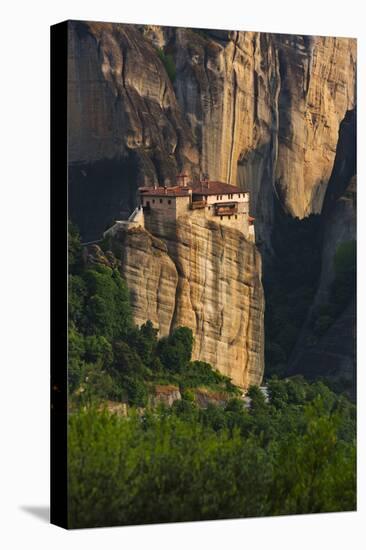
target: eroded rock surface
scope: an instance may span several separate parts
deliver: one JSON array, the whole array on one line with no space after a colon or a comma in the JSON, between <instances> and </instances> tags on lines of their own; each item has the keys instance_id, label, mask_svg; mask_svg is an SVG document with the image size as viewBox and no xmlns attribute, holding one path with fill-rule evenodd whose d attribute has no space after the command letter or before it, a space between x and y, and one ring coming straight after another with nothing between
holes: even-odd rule
<instances>
[{"instance_id":1,"label":"eroded rock surface","mask_svg":"<svg viewBox=\"0 0 366 550\"><path fill-rule=\"evenodd\" d=\"M277 198L289 213L300 218L320 211L335 158L339 126L347 111L355 107L356 40L344 38L296 36L265 33L222 31L99 23L70 22L69 73L69 129L70 187L76 205L72 213L86 240L96 236L84 212L88 211L96 221L100 217L99 234L113 218L124 218L134 206L136 187L156 182L174 184L177 172L184 170L194 179L203 171L212 178L236 184L251 191L252 213L256 218L256 231L259 238L268 241L273 220L273 201ZM168 76L166 57L175 73Z\"/></svg>"},{"instance_id":2,"label":"eroded rock surface","mask_svg":"<svg viewBox=\"0 0 366 550\"><path fill-rule=\"evenodd\" d=\"M192 329L195 340L193 358L207 362L232 379L234 383L242 387L261 383L264 366L264 332L263 328L264 300L261 278L261 263L260 256L255 246L247 241L239 231L199 218L186 217L178 218L174 239L170 231L167 239L161 234L158 239L143 229L128 229L121 227L112 239L111 246L114 253L121 261L121 271L130 290L134 320L138 325L150 319L159 330L159 335L164 336L179 326L186 326Z\"/></svg>"}]
</instances>

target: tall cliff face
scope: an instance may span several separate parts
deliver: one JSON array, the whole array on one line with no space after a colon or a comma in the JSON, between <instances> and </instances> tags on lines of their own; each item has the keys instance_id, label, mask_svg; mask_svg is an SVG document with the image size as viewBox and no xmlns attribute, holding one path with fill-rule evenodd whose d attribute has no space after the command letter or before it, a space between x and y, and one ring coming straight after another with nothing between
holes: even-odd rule
<instances>
[{"instance_id":1,"label":"tall cliff face","mask_svg":"<svg viewBox=\"0 0 366 550\"><path fill-rule=\"evenodd\" d=\"M334 259L337 251L342 244L356 241L356 111L349 111L341 123L335 161L324 203L322 214L322 255L321 268L318 286L308 317L294 351L290 366L293 372L307 372L313 376L322 375L343 380L351 394L355 397L356 343L356 300L355 291L351 292L347 302L335 321L316 344L311 344L311 316L321 307L329 302L331 287L336 277Z\"/></svg>"},{"instance_id":2,"label":"tall cliff face","mask_svg":"<svg viewBox=\"0 0 366 550\"><path fill-rule=\"evenodd\" d=\"M97 239L114 218L126 218L135 206L137 188L142 185L151 185L155 182L168 183L174 181L178 170L185 169L192 174L197 172L198 156L190 128L180 110L172 85L154 48L133 25L69 22L68 72L69 174L70 210L72 218L76 221L85 240Z\"/></svg>"},{"instance_id":3,"label":"tall cliff face","mask_svg":"<svg viewBox=\"0 0 366 550\"><path fill-rule=\"evenodd\" d=\"M239 231L198 217L180 217L173 232L171 227L167 233L156 238L142 228L130 229L120 228L110 243L113 252L121 261L121 272L128 284L135 322L140 324L150 319L159 330L159 335L164 336L178 326L187 326L192 329L195 340L193 358L210 363L222 373L231 377L234 383L244 388L261 382L264 368L264 335L263 326L264 300L261 278L260 256L254 245L248 242Z\"/></svg>"},{"instance_id":4,"label":"tall cliff face","mask_svg":"<svg viewBox=\"0 0 366 550\"><path fill-rule=\"evenodd\" d=\"M231 182L251 191L252 212L256 217L258 238L268 241L273 220L273 201L278 197L282 206L291 214L300 218L320 211L334 161L340 122L355 103L356 40L341 38L274 35L266 33L210 31L162 27L70 22L69 66L70 188L75 206L72 213L86 239L96 237L113 218L125 217L134 205L136 187L141 184L174 183L177 171L185 170L196 178L200 172L207 172L211 178ZM174 64L175 78L172 84L162 61L168 55ZM92 213L97 222L92 229L84 212Z\"/></svg>"},{"instance_id":5,"label":"tall cliff face","mask_svg":"<svg viewBox=\"0 0 366 550\"><path fill-rule=\"evenodd\" d=\"M332 249L335 236L349 217L349 208L342 201L325 213L323 202L327 204L334 170L340 175L343 164L342 153L336 158L340 143L338 132L345 115L355 108L356 40L343 38L295 36L265 33L223 31L100 23L69 22L69 195L70 215L79 227L83 241L98 239L113 219L126 219L136 204L136 192L139 185L175 184L177 172L185 171L195 180L205 171L211 178L229 182L250 191L257 241L263 243L264 259L269 270L273 259L271 239L278 222L278 211L302 218L321 211L324 224L328 224L328 250ZM263 331L256 322L236 321L248 329L246 339L231 356L228 351L235 337L217 313L240 300L231 286L220 285L226 276L209 245L211 241L234 264L239 261L239 244L247 255L243 269L260 278L258 256L247 242L233 245L232 260L223 236L231 243L229 234L212 232L193 221L175 230L154 228L155 239L145 233L124 236L123 270L135 297L134 311L137 323L151 317L163 333L183 322L195 330L197 355L218 366L217 353L227 374L232 368L238 384L245 385L248 371L261 373ZM220 275L210 292L209 305L202 312L193 297L201 284L205 264ZM254 306L253 319L261 319L262 298L258 281L245 306L246 316ZM194 261L185 257L187 244L206 251L210 264L199 254ZM351 176L344 173L339 184L338 200ZM229 363L244 366L240 376ZM247 288L238 274L238 285ZM253 352L256 341L261 349ZM220 327L218 344L216 326ZM235 318L240 319L240 306ZM138 297L138 289L145 298Z\"/></svg>"}]
</instances>

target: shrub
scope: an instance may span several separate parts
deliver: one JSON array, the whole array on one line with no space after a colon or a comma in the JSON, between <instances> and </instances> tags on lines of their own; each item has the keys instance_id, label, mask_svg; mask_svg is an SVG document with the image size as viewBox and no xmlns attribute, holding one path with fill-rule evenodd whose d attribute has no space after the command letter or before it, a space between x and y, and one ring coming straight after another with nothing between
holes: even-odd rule
<instances>
[{"instance_id":1,"label":"shrub","mask_svg":"<svg viewBox=\"0 0 366 550\"><path fill-rule=\"evenodd\" d=\"M144 407L147 405L148 395L147 389L145 385L141 379L132 376L128 376L123 379L123 387L127 390L128 400L130 405L140 407Z\"/></svg>"},{"instance_id":2,"label":"shrub","mask_svg":"<svg viewBox=\"0 0 366 550\"><path fill-rule=\"evenodd\" d=\"M88 269L84 272L83 276L87 289L88 294L85 309L85 332L90 335L100 335L111 339L125 336L132 325L132 318L128 292L126 284L117 271L105 266L97 266Z\"/></svg>"},{"instance_id":3,"label":"shrub","mask_svg":"<svg viewBox=\"0 0 366 550\"><path fill-rule=\"evenodd\" d=\"M164 367L169 371L181 373L187 366L191 359L193 344L193 337L191 329L184 327L176 328L171 335L159 341L158 348L158 355Z\"/></svg>"},{"instance_id":4,"label":"shrub","mask_svg":"<svg viewBox=\"0 0 366 550\"><path fill-rule=\"evenodd\" d=\"M175 81L176 75L176 68L173 56L170 54L165 53L163 49L159 48L157 51L159 57L163 63L164 66L168 76L172 83Z\"/></svg>"},{"instance_id":5,"label":"shrub","mask_svg":"<svg viewBox=\"0 0 366 550\"><path fill-rule=\"evenodd\" d=\"M103 336L98 336L95 335L91 336L86 336L84 340L85 352L85 357L86 361L91 362L100 362L104 367L108 367L112 364L113 358L112 346L108 340Z\"/></svg>"},{"instance_id":6,"label":"shrub","mask_svg":"<svg viewBox=\"0 0 366 550\"><path fill-rule=\"evenodd\" d=\"M114 358L113 367L115 372L120 376L134 376L143 377L145 370L145 366L142 361L138 353L125 342L121 341L116 341L113 348Z\"/></svg>"},{"instance_id":7,"label":"shrub","mask_svg":"<svg viewBox=\"0 0 366 550\"><path fill-rule=\"evenodd\" d=\"M356 240L341 243L337 248L334 259L334 266L336 274L339 274L347 272L354 272L356 264Z\"/></svg>"}]
</instances>

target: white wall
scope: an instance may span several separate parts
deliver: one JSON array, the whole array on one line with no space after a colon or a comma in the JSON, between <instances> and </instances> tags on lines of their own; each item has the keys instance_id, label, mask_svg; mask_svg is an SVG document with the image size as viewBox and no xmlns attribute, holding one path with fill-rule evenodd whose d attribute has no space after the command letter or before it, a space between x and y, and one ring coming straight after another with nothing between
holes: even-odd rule
<instances>
[{"instance_id":1,"label":"white wall","mask_svg":"<svg viewBox=\"0 0 366 550\"><path fill-rule=\"evenodd\" d=\"M208 195L207 198L207 204L214 204L218 202L248 202L249 200L249 194L247 193L240 193L238 194L232 194L233 198L229 198L229 194L217 195Z\"/></svg>"}]
</instances>

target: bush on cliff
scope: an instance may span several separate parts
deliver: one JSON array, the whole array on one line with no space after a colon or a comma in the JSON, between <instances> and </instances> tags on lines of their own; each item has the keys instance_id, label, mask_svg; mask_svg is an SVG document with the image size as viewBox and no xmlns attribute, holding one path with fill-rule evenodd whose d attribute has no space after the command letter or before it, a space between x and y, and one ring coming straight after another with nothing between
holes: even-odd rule
<instances>
[{"instance_id":1,"label":"bush on cliff","mask_svg":"<svg viewBox=\"0 0 366 550\"><path fill-rule=\"evenodd\" d=\"M169 78L173 84L174 80L175 82L176 74L176 68L173 56L169 53L165 53L163 49L158 47L157 52L159 57L163 63L164 66Z\"/></svg>"},{"instance_id":2,"label":"bush on cliff","mask_svg":"<svg viewBox=\"0 0 366 550\"><path fill-rule=\"evenodd\" d=\"M172 372L181 373L186 369L191 359L193 344L193 335L191 329L184 327L179 327L172 332L172 334L167 337L160 340L158 346L158 355L165 369Z\"/></svg>"},{"instance_id":3,"label":"bush on cliff","mask_svg":"<svg viewBox=\"0 0 366 550\"><path fill-rule=\"evenodd\" d=\"M98 400L128 398L131 405L144 406L147 402L148 383L171 383L178 384L183 392L185 388L201 386L219 387L228 392L237 391L229 379L214 371L209 363L191 362L193 343L192 331L186 327L178 327L168 337L158 340L157 332L150 320L138 328L133 324L128 292L126 284L118 270L104 265L86 264L82 256L82 250L75 227L70 225L69 252L71 261L69 279L69 379L71 395L78 395L75 400L78 404ZM112 389L109 381L113 381Z\"/></svg>"}]
</instances>

